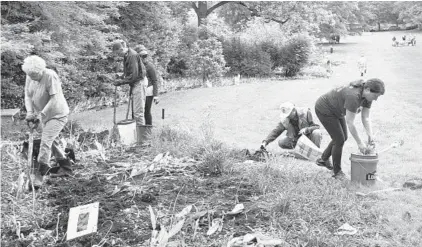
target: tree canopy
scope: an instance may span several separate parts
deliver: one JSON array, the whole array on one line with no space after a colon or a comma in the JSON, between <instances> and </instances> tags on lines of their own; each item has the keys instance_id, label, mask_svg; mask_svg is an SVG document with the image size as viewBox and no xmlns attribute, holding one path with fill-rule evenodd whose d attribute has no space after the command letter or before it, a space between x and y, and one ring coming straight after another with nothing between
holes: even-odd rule
<instances>
[{"instance_id":1,"label":"tree canopy","mask_svg":"<svg viewBox=\"0 0 422 247\"><path fill-rule=\"evenodd\" d=\"M150 57L163 77L201 75L214 76L223 76L225 72L244 71L236 65L236 70L230 69L224 57L231 59L229 63L234 64L233 57L237 57L239 64L249 60L248 65L261 63L266 65L256 75L267 74L281 63L275 55L264 54L270 49L281 50L294 35L301 34L316 38L327 38L332 33L344 35L349 31L348 24L376 25L380 28L381 23L416 25L422 26L422 2L349 2L317 1L313 2L289 1L225 1L169 2L71 1L42 1L36 2L14 1L1 1L1 11L2 107L23 107L23 85L26 77L20 67L24 58L31 54L37 54L45 59L49 67L54 69L59 73L66 96L71 104L93 97L105 97L114 91L111 82L119 66L110 53L111 44L117 39L126 40L131 47L142 43L148 48ZM226 47L238 47L243 53L244 59L229 51ZM202 70L191 68L196 64L202 64ZM263 60L251 61L255 57L259 57ZM205 54L203 60L196 54ZM236 43L226 43L237 39Z\"/></svg>"}]
</instances>

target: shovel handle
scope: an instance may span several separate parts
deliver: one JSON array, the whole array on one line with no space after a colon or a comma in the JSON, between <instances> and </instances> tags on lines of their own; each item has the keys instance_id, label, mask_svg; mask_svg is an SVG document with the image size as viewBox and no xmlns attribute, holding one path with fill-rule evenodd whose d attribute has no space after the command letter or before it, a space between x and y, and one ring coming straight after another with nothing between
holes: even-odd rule
<instances>
[{"instance_id":1,"label":"shovel handle","mask_svg":"<svg viewBox=\"0 0 422 247\"><path fill-rule=\"evenodd\" d=\"M115 86L114 99L114 109L113 122L115 126L116 124L116 116L117 100L117 86Z\"/></svg>"}]
</instances>

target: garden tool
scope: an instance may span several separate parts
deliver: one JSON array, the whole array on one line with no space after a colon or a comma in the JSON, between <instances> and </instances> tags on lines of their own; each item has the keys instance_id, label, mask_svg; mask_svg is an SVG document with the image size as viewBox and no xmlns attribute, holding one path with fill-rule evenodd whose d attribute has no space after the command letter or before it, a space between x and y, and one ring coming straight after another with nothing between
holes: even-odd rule
<instances>
[{"instance_id":1,"label":"garden tool","mask_svg":"<svg viewBox=\"0 0 422 247\"><path fill-rule=\"evenodd\" d=\"M28 170L30 182L31 182L31 186L28 185L29 190L38 189L42 184L42 177L39 171L34 167L33 146L34 142L34 138L33 131L37 128L40 121L39 119L34 119L28 122L29 131L28 146L29 144L28 151Z\"/></svg>"},{"instance_id":2,"label":"garden tool","mask_svg":"<svg viewBox=\"0 0 422 247\"><path fill-rule=\"evenodd\" d=\"M120 139L119 131L117 125L116 118L117 100L117 86L115 86L114 100L114 104L113 121L113 126L111 134L111 138L116 142L118 142Z\"/></svg>"}]
</instances>

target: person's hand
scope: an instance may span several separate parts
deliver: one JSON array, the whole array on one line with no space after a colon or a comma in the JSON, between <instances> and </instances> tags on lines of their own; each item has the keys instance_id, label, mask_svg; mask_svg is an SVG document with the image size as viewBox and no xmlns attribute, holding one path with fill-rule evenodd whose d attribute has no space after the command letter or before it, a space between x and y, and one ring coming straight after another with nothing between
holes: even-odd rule
<instances>
[{"instance_id":1,"label":"person's hand","mask_svg":"<svg viewBox=\"0 0 422 247\"><path fill-rule=\"evenodd\" d=\"M261 150L265 150L266 145L267 145L266 141L263 141L261 144L260 148Z\"/></svg>"},{"instance_id":2,"label":"person's hand","mask_svg":"<svg viewBox=\"0 0 422 247\"><path fill-rule=\"evenodd\" d=\"M307 131L307 128L303 128L299 130L299 135L306 135Z\"/></svg>"},{"instance_id":3,"label":"person's hand","mask_svg":"<svg viewBox=\"0 0 422 247\"><path fill-rule=\"evenodd\" d=\"M25 118L25 121L28 122L32 122L36 121L37 118L38 120L38 116L35 114L31 112L28 112Z\"/></svg>"},{"instance_id":4,"label":"person's hand","mask_svg":"<svg viewBox=\"0 0 422 247\"><path fill-rule=\"evenodd\" d=\"M366 154L367 152L367 146L365 144L361 143L359 144L358 145L359 150L362 154Z\"/></svg>"},{"instance_id":5,"label":"person's hand","mask_svg":"<svg viewBox=\"0 0 422 247\"><path fill-rule=\"evenodd\" d=\"M158 104L159 102L159 97L155 96L154 95L153 102L154 100L155 104Z\"/></svg>"}]
</instances>

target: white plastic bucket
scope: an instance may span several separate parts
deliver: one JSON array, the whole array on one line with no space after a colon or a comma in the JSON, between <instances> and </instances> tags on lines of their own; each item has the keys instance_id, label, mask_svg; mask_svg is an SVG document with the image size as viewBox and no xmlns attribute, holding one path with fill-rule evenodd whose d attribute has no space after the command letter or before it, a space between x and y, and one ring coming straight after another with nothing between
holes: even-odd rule
<instances>
[{"instance_id":1,"label":"white plastic bucket","mask_svg":"<svg viewBox=\"0 0 422 247\"><path fill-rule=\"evenodd\" d=\"M136 124L135 120L134 120L128 119L130 120L124 120L120 121L117 123L117 127L119 132L120 138L121 143L125 145L131 145L137 142Z\"/></svg>"}]
</instances>

